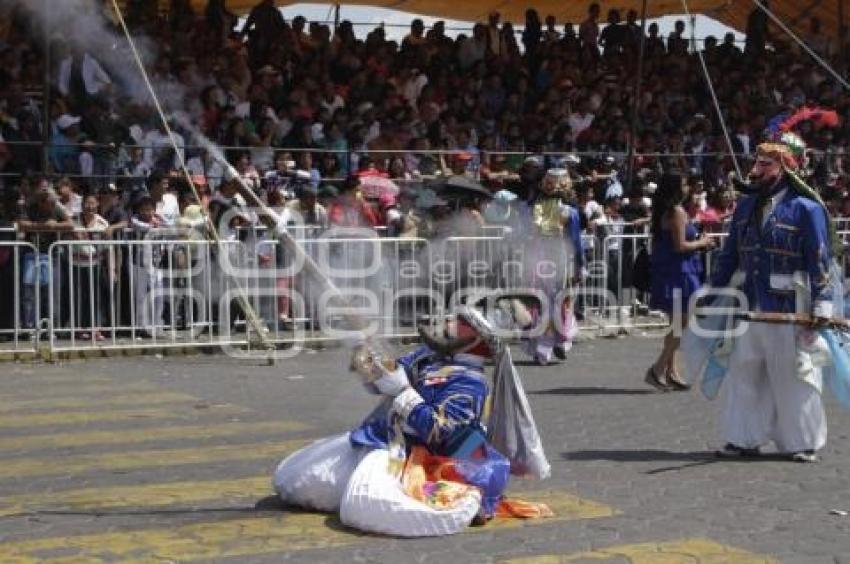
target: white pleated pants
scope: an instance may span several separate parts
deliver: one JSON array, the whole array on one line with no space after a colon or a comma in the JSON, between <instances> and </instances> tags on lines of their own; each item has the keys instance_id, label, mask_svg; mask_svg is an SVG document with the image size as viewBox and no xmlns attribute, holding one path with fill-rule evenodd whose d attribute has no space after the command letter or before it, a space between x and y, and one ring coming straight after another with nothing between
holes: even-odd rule
<instances>
[{"instance_id":1,"label":"white pleated pants","mask_svg":"<svg viewBox=\"0 0 850 564\"><path fill-rule=\"evenodd\" d=\"M280 463L274 473L273 480L273 487L283 501L290 505L326 512L338 512L344 492L350 478L358 464L370 450L366 448L354 448L350 445L348 432L319 440L291 454Z\"/></svg>"},{"instance_id":2,"label":"white pleated pants","mask_svg":"<svg viewBox=\"0 0 850 564\"><path fill-rule=\"evenodd\" d=\"M821 399L822 377L820 368L812 368L806 353L798 350L794 326L751 322L746 332L737 339L730 360L729 370L723 384L723 410L720 427L723 440L740 447L750 448L759 447L773 440L779 451L791 453L807 450L819 450L825 445L827 436L826 418Z\"/></svg>"},{"instance_id":3,"label":"white pleated pants","mask_svg":"<svg viewBox=\"0 0 850 564\"><path fill-rule=\"evenodd\" d=\"M473 489L451 509L437 510L408 496L402 489L399 479L389 473L389 452L384 449L354 448L349 442L348 433L317 441L292 454L279 464L274 474L273 485L281 499L287 504L327 512L339 512L341 522L347 526L368 532L405 537L438 536L458 533L468 526L480 508L481 496L478 490Z\"/></svg>"}]
</instances>

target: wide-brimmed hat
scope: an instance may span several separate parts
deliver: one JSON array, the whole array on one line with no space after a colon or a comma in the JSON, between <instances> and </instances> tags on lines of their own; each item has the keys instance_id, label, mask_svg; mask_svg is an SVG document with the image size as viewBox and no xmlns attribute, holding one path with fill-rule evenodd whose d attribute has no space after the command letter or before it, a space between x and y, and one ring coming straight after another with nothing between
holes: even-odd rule
<instances>
[{"instance_id":1,"label":"wide-brimmed hat","mask_svg":"<svg viewBox=\"0 0 850 564\"><path fill-rule=\"evenodd\" d=\"M417 208L426 210L438 207L447 206L448 202L438 196L435 191L429 188L430 189L425 189L419 192L416 199L415 205Z\"/></svg>"},{"instance_id":2,"label":"wide-brimmed hat","mask_svg":"<svg viewBox=\"0 0 850 564\"><path fill-rule=\"evenodd\" d=\"M261 68L257 71L257 75L274 75L279 74L279 70L275 67L269 64L267 64Z\"/></svg>"},{"instance_id":3,"label":"wide-brimmed hat","mask_svg":"<svg viewBox=\"0 0 850 564\"><path fill-rule=\"evenodd\" d=\"M324 184L318 188L318 193L316 194L320 197L333 198L339 196L339 190L334 186L328 184Z\"/></svg>"},{"instance_id":4,"label":"wide-brimmed hat","mask_svg":"<svg viewBox=\"0 0 850 564\"><path fill-rule=\"evenodd\" d=\"M441 355L450 356L460 353L470 354L488 358L494 356L498 351L500 343L494 327L481 311L474 307L467 305L455 309L453 319L449 319L443 328L435 333L429 332L427 328L423 326L418 327L419 336L428 347Z\"/></svg>"}]
</instances>

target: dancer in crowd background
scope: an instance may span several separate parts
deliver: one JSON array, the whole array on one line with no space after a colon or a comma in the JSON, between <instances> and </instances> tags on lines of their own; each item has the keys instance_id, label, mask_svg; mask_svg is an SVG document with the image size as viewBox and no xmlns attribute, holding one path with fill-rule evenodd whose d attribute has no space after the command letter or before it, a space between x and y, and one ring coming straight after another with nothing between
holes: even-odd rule
<instances>
[{"instance_id":1,"label":"dancer in crowd background","mask_svg":"<svg viewBox=\"0 0 850 564\"><path fill-rule=\"evenodd\" d=\"M546 297L546 303L542 304L548 311L537 308L534 313L535 322L545 322L546 326L542 335L527 340L527 351L539 365L550 364L553 355L561 360L565 359L578 330L576 318L571 308L572 300L566 291L581 279L584 260L581 241L581 223L578 211L566 203L565 199L573 200L569 172L565 169L550 169L543 178L539 191L530 204L532 224L526 246L528 257L525 267L531 269L530 276L532 287L542 290Z\"/></svg>"}]
</instances>

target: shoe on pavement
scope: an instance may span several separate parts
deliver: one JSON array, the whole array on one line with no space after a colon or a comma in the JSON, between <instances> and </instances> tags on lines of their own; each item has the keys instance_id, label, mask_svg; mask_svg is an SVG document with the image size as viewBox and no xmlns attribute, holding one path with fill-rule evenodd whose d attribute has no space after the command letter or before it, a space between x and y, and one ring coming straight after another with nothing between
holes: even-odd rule
<instances>
[{"instance_id":1,"label":"shoe on pavement","mask_svg":"<svg viewBox=\"0 0 850 564\"><path fill-rule=\"evenodd\" d=\"M806 450L794 453L793 453L791 458L794 462L803 463L814 463L818 461L818 458L814 450Z\"/></svg>"},{"instance_id":2,"label":"shoe on pavement","mask_svg":"<svg viewBox=\"0 0 850 564\"><path fill-rule=\"evenodd\" d=\"M655 371L653 366L651 365L647 371L644 379L645 383L646 383L660 391L665 392L671 389L667 381L666 376L662 378Z\"/></svg>"},{"instance_id":3,"label":"shoe on pavement","mask_svg":"<svg viewBox=\"0 0 850 564\"><path fill-rule=\"evenodd\" d=\"M758 447L752 448L748 448L740 447L731 443L727 443L724 447L714 453L721 458L748 458L757 457L760 455L760 451Z\"/></svg>"},{"instance_id":4,"label":"shoe on pavement","mask_svg":"<svg viewBox=\"0 0 850 564\"><path fill-rule=\"evenodd\" d=\"M675 372L671 371L666 374L666 378L667 384L672 390L679 391L687 391L691 389L691 385L683 380L679 374Z\"/></svg>"},{"instance_id":5,"label":"shoe on pavement","mask_svg":"<svg viewBox=\"0 0 850 564\"><path fill-rule=\"evenodd\" d=\"M565 360L567 355L567 348L563 345L556 345L553 349L554 356L560 360Z\"/></svg>"}]
</instances>

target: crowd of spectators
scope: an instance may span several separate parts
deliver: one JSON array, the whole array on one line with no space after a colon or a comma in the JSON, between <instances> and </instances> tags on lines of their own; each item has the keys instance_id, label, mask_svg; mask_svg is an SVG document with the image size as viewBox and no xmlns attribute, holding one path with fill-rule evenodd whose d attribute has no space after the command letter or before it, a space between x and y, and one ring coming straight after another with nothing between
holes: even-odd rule
<instances>
[{"instance_id":1,"label":"crowd of spectators","mask_svg":"<svg viewBox=\"0 0 850 564\"><path fill-rule=\"evenodd\" d=\"M646 28L640 100L634 100L642 29L636 12L602 11L592 3L583 22L558 22L529 8L519 30L495 12L469 32L450 38L442 21L428 29L416 18L401 42L388 40L381 25L359 39L351 22L342 20L336 28L298 16L287 22L270 0L259 1L241 27L221 0L210 0L204 12L195 13L187 0L174 0L166 16L149 9L155 3L130 0L125 14L133 32L157 46L147 69L170 114L189 118L173 121L171 139L137 81L129 83L83 41L66 41L60 33L50 37L49 103L44 99L45 41L23 10L11 8L0 27L0 191L0 227L14 227L41 250L52 239L85 226L108 235L196 223L238 209L227 227L256 223L222 164L199 143L198 131L220 146L244 182L266 203L282 214L299 212L315 224L388 226L392 234L428 232L420 216L439 217L444 203L422 183L439 176L472 176L493 192L509 190L523 199L532 195L546 167L568 167L575 182L574 203L581 207L588 228L646 222L656 179L667 169L687 170L693 194L685 209L708 229L719 228L735 204L730 175L734 168L698 57L704 57L734 149L744 168L771 119L808 103L836 109L843 120L838 128L817 130L804 124L800 132L813 150L810 173L834 212L850 211L843 151L850 132L850 95L791 41L770 29L766 14L757 8L749 18L745 45L738 45L733 34L693 43L682 20L665 39L654 22ZM390 177L406 187L398 197L379 197L367 202L353 195L360 180ZM820 33L820 22L810 21L810 44L842 71L843 54ZM32 256L24 266L24 287L31 286L44 257ZM44 130L49 130L49 147L43 151ZM192 187L180 168L186 162ZM485 223L489 214L475 213Z\"/></svg>"},{"instance_id":2,"label":"crowd of spectators","mask_svg":"<svg viewBox=\"0 0 850 564\"><path fill-rule=\"evenodd\" d=\"M265 178L288 167L308 171L314 188L361 170L359 156L370 153L372 166L394 178L412 179L457 167L453 160L465 159L461 168L486 177L496 153L506 153L503 168L517 172L526 155L545 152L586 154L576 169L586 177L612 155L622 183L629 148L637 154L632 182L643 182L666 167L692 171L710 189L725 185L732 165L695 51L704 54L736 154L750 155L771 118L807 103L833 107L846 117L850 103L840 86L790 41L769 33L766 16L757 8L751 17L743 50L732 33L692 45L682 20L665 40L654 23L647 27L641 99L634 104L635 79L641 31L636 12L609 9L604 25L598 4L589 5L587 18L576 26L529 9L520 34L496 12L453 40L438 21L428 31L417 18L400 44L386 39L384 27L374 28L365 39L356 39L352 23L343 20L336 29L298 16L288 23L269 0L259 2L239 31L233 31L237 21L219 1L210 1L204 13L195 14L187 1L175 0L166 20L140 2L128 2L128 18L135 33L149 37L160 48L147 70L173 110L188 114L199 130L222 147L259 188L278 181ZM158 117L142 92L130 92L118 74L83 45L53 37L50 106L43 109L44 44L21 13L13 12L1 32L0 104L3 141L0 164L4 185L19 185L35 172L71 176L78 194L113 183L123 192L144 191L151 173L178 172L180 163ZM214 193L224 173L189 130L176 126L176 142L192 173L203 175ZM801 132L815 150L841 152L848 132L846 119L840 129ZM815 161L818 185L842 185L844 169L841 159ZM813 20L811 44L828 56L835 54ZM50 147L45 171L40 143L45 118L49 121ZM431 151L454 151L442 158Z\"/></svg>"}]
</instances>

